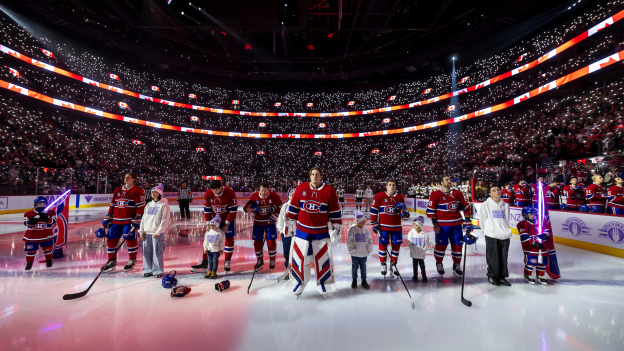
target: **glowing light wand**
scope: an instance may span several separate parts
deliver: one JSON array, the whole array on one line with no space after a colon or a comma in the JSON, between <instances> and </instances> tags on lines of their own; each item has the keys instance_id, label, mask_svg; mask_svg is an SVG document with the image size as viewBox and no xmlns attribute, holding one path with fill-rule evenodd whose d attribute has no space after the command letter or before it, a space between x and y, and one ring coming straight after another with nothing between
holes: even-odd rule
<instances>
[{"instance_id":1,"label":"glowing light wand","mask_svg":"<svg viewBox=\"0 0 624 351\"><path fill-rule=\"evenodd\" d=\"M64 200L66 197L71 191L71 190L72 189L68 190L59 197L45 208L44 211L45 212L46 212L51 208L57 204L60 203L60 200Z\"/></svg>"},{"instance_id":2,"label":"glowing light wand","mask_svg":"<svg viewBox=\"0 0 624 351\"><path fill-rule=\"evenodd\" d=\"M540 181L538 184L538 233L540 236L543 232L543 228L542 228L544 216L544 203L543 190L543 186ZM542 250L540 249L539 248L538 264L542 264L543 262L542 254Z\"/></svg>"}]
</instances>

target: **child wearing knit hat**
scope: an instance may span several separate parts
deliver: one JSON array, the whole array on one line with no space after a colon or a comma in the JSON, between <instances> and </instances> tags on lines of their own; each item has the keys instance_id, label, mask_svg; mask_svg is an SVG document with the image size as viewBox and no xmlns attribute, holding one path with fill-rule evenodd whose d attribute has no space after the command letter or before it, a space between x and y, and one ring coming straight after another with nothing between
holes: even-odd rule
<instances>
[{"instance_id":1,"label":"child wearing knit hat","mask_svg":"<svg viewBox=\"0 0 624 351\"><path fill-rule=\"evenodd\" d=\"M429 241L427 233L423 230L423 224L421 220L417 218L413 222L414 229L413 227L408 234L407 241L408 247L410 251L410 255L413 260L413 281L418 281L418 266L420 266L423 281L427 283L428 279L426 273L424 261L426 255L426 251L429 245Z\"/></svg>"},{"instance_id":2,"label":"child wearing knit hat","mask_svg":"<svg viewBox=\"0 0 624 351\"><path fill-rule=\"evenodd\" d=\"M163 198L163 194L164 188L162 183L151 189L151 196L153 201L148 202L145 208L138 232L142 241L143 267L144 277L149 277L154 276L158 278L162 277L164 268L165 234L168 228L169 222L170 208L167 199Z\"/></svg>"},{"instance_id":3,"label":"child wearing knit hat","mask_svg":"<svg viewBox=\"0 0 624 351\"><path fill-rule=\"evenodd\" d=\"M355 223L349 228L347 236L347 247L352 259L352 278L353 278L351 287L356 290L357 286L357 271L360 270L362 281L361 285L365 290L370 288L366 280L366 263L368 255L373 251L373 245L372 236L366 225L366 217L360 210L355 210Z\"/></svg>"},{"instance_id":4,"label":"child wearing knit hat","mask_svg":"<svg viewBox=\"0 0 624 351\"><path fill-rule=\"evenodd\" d=\"M218 260L224 249L225 243L225 235L219 227L221 220L221 216L216 215L208 224L203 245L204 247L204 251L207 255L208 261L208 271L204 278L211 279L216 279L217 277L216 272L218 268Z\"/></svg>"}]
</instances>

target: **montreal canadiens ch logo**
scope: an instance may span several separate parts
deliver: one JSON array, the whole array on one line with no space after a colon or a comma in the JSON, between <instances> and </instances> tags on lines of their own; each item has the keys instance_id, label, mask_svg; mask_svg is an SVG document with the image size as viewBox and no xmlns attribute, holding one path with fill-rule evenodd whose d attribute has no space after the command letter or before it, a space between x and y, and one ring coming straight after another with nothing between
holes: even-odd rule
<instances>
[{"instance_id":1,"label":"montreal canadiens ch logo","mask_svg":"<svg viewBox=\"0 0 624 351\"><path fill-rule=\"evenodd\" d=\"M306 211L307 212L312 213L316 213L320 212L321 204L315 201L306 201L303 206Z\"/></svg>"},{"instance_id":2,"label":"montreal canadiens ch logo","mask_svg":"<svg viewBox=\"0 0 624 351\"><path fill-rule=\"evenodd\" d=\"M222 214L226 212L225 207L221 206L215 206L214 205L213 210L216 214Z\"/></svg>"},{"instance_id":3,"label":"montreal canadiens ch logo","mask_svg":"<svg viewBox=\"0 0 624 351\"><path fill-rule=\"evenodd\" d=\"M261 214L268 214L269 212L268 208L260 208L258 212Z\"/></svg>"},{"instance_id":4,"label":"montreal canadiens ch logo","mask_svg":"<svg viewBox=\"0 0 624 351\"><path fill-rule=\"evenodd\" d=\"M588 235L591 228L586 225L580 218L570 217L563 223L562 227L562 231L567 232L575 236Z\"/></svg>"},{"instance_id":5,"label":"montreal canadiens ch logo","mask_svg":"<svg viewBox=\"0 0 624 351\"><path fill-rule=\"evenodd\" d=\"M117 203L117 207L120 208L124 208L128 206L128 202L124 200L118 200Z\"/></svg>"},{"instance_id":6,"label":"montreal canadiens ch logo","mask_svg":"<svg viewBox=\"0 0 624 351\"><path fill-rule=\"evenodd\" d=\"M458 208L458 204L456 203L452 203L448 205L448 208L451 210L456 210Z\"/></svg>"},{"instance_id":7,"label":"montreal canadiens ch logo","mask_svg":"<svg viewBox=\"0 0 624 351\"><path fill-rule=\"evenodd\" d=\"M621 222L617 222L613 221L614 222L609 222L604 225L599 231L600 231L599 237L609 238L612 242L616 244L620 244L624 243L624 226Z\"/></svg>"},{"instance_id":8,"label":"montreal canadiens ch logo","mask_svg":"<svg viewBox=\"0 0 624 351\"><path fill-rule=\"evenodd\" d=\"M385 206L384 208L384 212L387 214L391 215L395 214L395 207L391 206Z\"/></svg>"}]
</instances>

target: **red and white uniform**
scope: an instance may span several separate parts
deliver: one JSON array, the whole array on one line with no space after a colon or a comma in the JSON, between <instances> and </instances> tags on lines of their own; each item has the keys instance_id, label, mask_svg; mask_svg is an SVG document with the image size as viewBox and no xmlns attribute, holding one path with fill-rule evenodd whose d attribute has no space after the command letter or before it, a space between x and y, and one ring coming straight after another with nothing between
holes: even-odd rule
<instances>
[{"instance_id":1,"label":"red and white uniform","mask_svg":"<svg viewBox=\"0 0 624 351\"><path fill-rule=\"evenodd\" d=\"M588 202L586 202L584 190L582 186L574 185L569 185L563 188L563 194L566 198L566 202L567 207L573 210L578 210L580 206L584 205Z\"/></svg>"},{"instance_id":2,"label":"red and white uniform","mask_svg":"<svg viewBox=\"0 0 624 351\"><path fill-rule=\"evenodd\" d=\"M470 206L465 200L462 193L460 191L451 189L448 193L441 190L434 191L430 196L426 212L428 217L431 218L437 217L437 221L440 226L452 226L461 225L463 221L466 224L471 224L470 219ZM460 209L463 208L465 220L462 217Z\"/></svg>"},{"instance_id":3,"label":"red and white uniform","mask_svg":"<svg viewBox=\"0 0 624 351\"><path fill-rule=\"evenodd\" d=\"M312 187L311 182L304 182L297 187L290 202L287 217L293 220L297 220L297 224L295 236L307 240L316 240L329 237L328 222L342 224L341 211L335 189L331 186L323 183L317 188Z\"/></svg>"},{"instance_id":4,"label":"red and white uniform","mask_svg":"<svg viewBox=\"0 0 624 351\"><path fill-rule=\"evenodd\" d=\"M535 208L537 208L539 194L539 190L538 187L539 183L538 183L531 186L531 190L532 202ZM541 182L542 190L545 197L546 194L546 185L542 183Z\"/></svg>"},{"instance_id":5,"label":"red and white uniform","mask_svg":"<svg viewBox=\"0 0 624 351\"><path fill-rule=\"evenodd\" d=\"M513 188L516 203L517 202L522 202L527 203L531 202L532 196L532 191L531 187L527 184L525 183L524 185L518 184L516 184Z\"/></svg>"},{"instance_id":6,"label":"red and white uniform","mask_svg":"<svg viewBox=\"0 0 624 351\"><path fill-rule=\"evenodd\" d=\"M537 276L544 276L546 272L545 264L539 264L536 262L532 262L539 254L539 249L532 245L536 237L539 233L537 225L526 220L518 222L517 227L520 236L521 244L523 249L525 260L524 275L532 275L534 265L536 268ZM548 250L546 250L542 253L547 263Z\"/></svg>"},{"instance_id":7,"label":"red and white uniform","mask_svg":"<svg viewBox=\"0 0 624 351\"><path fill-rule=\"evenodd\" d=\"M588 202L589 206L598 206L605 207L605 201L607 198L607 193L603 187L597 184L591 184L585 188L585 195Z\"/></svg>"},{"instance_id":8,"label":"red and white uniform","mask_svg":"<svg viewBox=\"0 0 624 351\"><path fill-rule=\"evenodd\" d=\"M560 203L559 200L559 190L557 187L553 187L547 184L544 188L544 193L546 205L550 208L560 209L559 208Z\"/></svg>"},{"instance_id":9,"label":"red and white uniform","mask_svg":"<svg viewBox=\"0 0 624 351\"><path fill-rule=\"evenodd\" d=\"M512 188L503 188L501 197L504 202L510 205L513 205L514 203L514 193Z\"/></svg>"},{"instance_id":10,"label":"red and white uniform","mask_svg":"<svg viewBox=\"0 0 624 351\"><path fill-rule=\"evenodd\" d=\"M612 185L608 190L609 206L619 209L624 209L624 188L616 185Z\"/></svg>"},{"instance_id":11,"label":"red and white uniform","mask_svg":"<svg viewBox=\"0 0 624 351\"><path fill-rule=\"evenodd\" d=\"M254 225L265 226L269 224L269 218L273 212L277 216L279 216L280 209L282 205L282 201L279 195L274 192L269 192L266 197L262 197L259 192L256 192L251 195L249 202L255 203L259 206L259 210L254 215ZM247 205L243 208L245 209L248 207ZM274 208L272 213L271 208Z\"/></svg>"},{"instance_id":12,"label":"red and white uniform","mask_svg":"<svg viewBox=\"0 0 624 351\"><path fill-rule=\"evenodd\" d=\"M34 210L30 210L24 214L24 224L27 228L22 240L28 243L39 243L47 241L52 240L54 236L53 232L54 226L56 223L56 213L53 209L46 212L49 217L47 221L40 220L36 225L30 225L26 222L32 218L40 214Z\"/></svg>"},{"instance_id":13,"label":"red and white uniform","mask_svg":"<svg viewBox=\"0 0 624 351\"><path fill-rule=\"evenodd\" d=\"M115 189L109 208L108 214L113 217L112 224L117 225L129 225L136 215L143 215L145 204L145 196L142 188L134 185L127 189L125 185Z\"/></svg>"},{"instance_id":14,"label":"red and white uniform","mask_svg":"<svg viewBox=\"0 0 624 351\"><path fill-rule=\"evenodd\" d=\"M372 203L371 212L371 223L380 224L380 231L398 232L402 231L401 217L395 207L397 203L401 202L405 203L404 196L396 193L392 195L390 195L385 192L380 192L375 195Z\"/></svg>"},{"instance_id":15,"label":"red and white uniform","mask_svg":"<svg viewBox=\"0 0 624 351\"><path fill-rule=\"evenodd\" d=\"M204 197L205 201L204 208L205 220L210 221L218 214L221 218L222 222L226 221L230 223L236 219L238 208L238 206L235 192L230 187L224 187L219 195L214 194L213 189L208 189L205 193ZM228 229L224 228L224 232Z\"/></svg>"}]
</instances>

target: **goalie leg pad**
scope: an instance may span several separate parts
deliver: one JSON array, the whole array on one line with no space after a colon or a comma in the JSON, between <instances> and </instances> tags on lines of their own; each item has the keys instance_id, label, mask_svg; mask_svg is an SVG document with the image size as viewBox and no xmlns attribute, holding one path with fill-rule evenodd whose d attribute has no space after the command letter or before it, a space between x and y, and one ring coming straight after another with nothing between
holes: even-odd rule
<instances>
[{"instance_id":1,"label":"goalie leg pad","mask_svg":"<svg viewBox=\"0 0 624 351\"><path fill-rule=\"evenodd\" d=\"M310 265L310 258L307 254L310 247L310 242L306 240L296 237L294 237L292 241L291 259L290 279L285 287L291 294L299 295L302 293L310 278L311 270Z\"/></svg>"},{"instance_id":2,"label":"goalie leg pad","mask_svg":"<svg viewBox=\"0 0 624 351\"><path fill-rule=\"evenodd\" d=\"M315 240L311 242L314 258L317 282L317 287L320 293L323 294L336 291L335 280L333 273L333 259L331 243L329 238L319 240Z\"/></svg>"}]
</instances>

